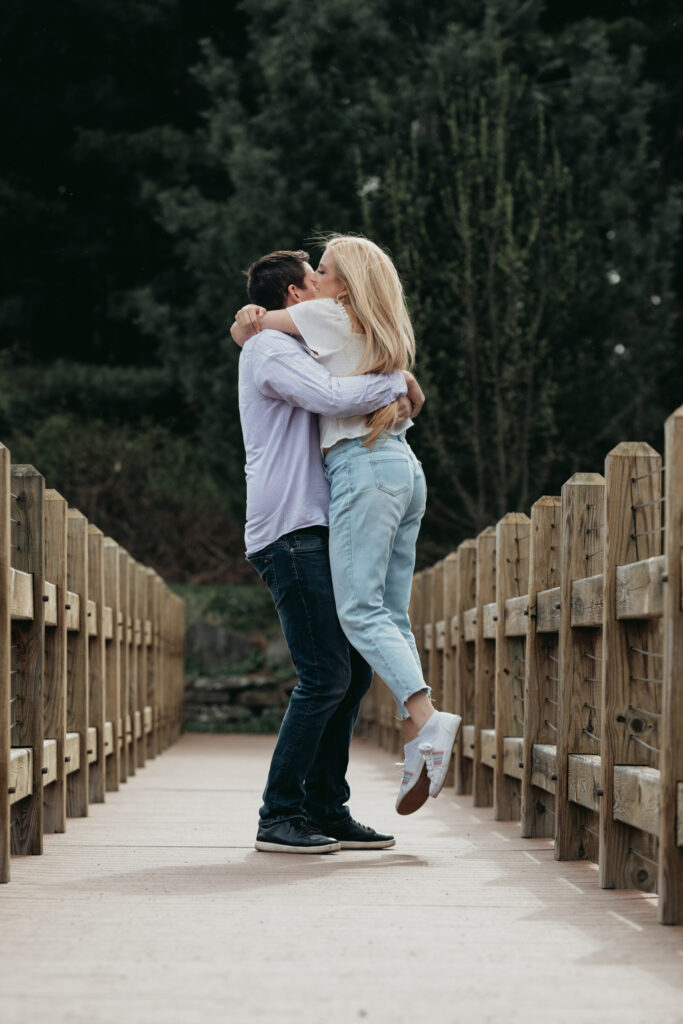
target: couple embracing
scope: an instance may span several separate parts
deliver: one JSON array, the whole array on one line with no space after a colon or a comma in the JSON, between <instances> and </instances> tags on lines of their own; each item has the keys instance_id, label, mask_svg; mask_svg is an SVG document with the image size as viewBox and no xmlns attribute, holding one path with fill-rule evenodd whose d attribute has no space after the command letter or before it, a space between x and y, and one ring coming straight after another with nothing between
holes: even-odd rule
<instances>
[{"instance_id":1,"label":"couple embracing","mask_svg":"<svg viewBox=\"0 0 683 1024\"><path fill-rule=\"evenodd\" d=\"M409 369L415 354L414 336L397 270L385 252L363 236L330 236L316 272L304 252L280 251L265 256L250 267L247 287L250 303L239 311L230 332L240 347L239 404L246 455L247 495L246 556L270 589L299 680L280 728L264 792L255 847L268 852L327 853L343 848L380 849L394 845L394 839L354 820L346 804L351 794L346 780L351 736L361 702L375 671L392 691L403 723L405 763L395 807L399 814L411 814L442 790L461 718L433 709L408 617L417 536L425 509L426 487L422 469L406 440L406 433L425 398Z\"/></svg>"}]
</instances>

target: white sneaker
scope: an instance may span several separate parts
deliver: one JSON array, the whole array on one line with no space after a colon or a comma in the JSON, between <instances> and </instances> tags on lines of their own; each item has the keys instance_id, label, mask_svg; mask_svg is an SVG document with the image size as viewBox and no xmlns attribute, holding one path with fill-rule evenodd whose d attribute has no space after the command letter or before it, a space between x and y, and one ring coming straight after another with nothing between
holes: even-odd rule
<instances>
[{"instance_id":1,"label":"white sneaker","mask_svg":"<svg viewBox=\"0 0 683 1024\"><path fill-rule=\"evenodd\" d=\"M429 795L434 798L438 796L445 782L449 764L456 737L462 720L460 716L442 712L434 712L439 716L435 734L431 742L423 742L419 744L419 751L424 759L427 773L430 781L429 790Z\"/></svg>"},{"instance_id":2,"label":"white sneaker","mask_svg":"<svg viewBox=\"0 0 683 1024\"><path fill-rule=\"evenodd\" d=\"M429 778L426 765L417 743L410 751L406 746L405 761L403 765L403 775L395 807L398 814L407 815L416 812L426 801L429 794Z\"/></svg>"}]
</instances>

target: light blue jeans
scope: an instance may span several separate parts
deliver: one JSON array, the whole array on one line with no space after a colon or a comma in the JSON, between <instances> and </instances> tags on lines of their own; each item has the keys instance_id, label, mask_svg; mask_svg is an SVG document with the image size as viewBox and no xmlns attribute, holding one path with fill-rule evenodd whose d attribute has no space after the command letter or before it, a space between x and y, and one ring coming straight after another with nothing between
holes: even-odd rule
<instances>
[{"instance_id":1,"label":"light blue jeans","mask_svg":"<svg viewBox=\"0 0 683 1024\"><path fill-rule=\"evenodd\" d=\"M424 680L408 614L415 558L415 546L426 504L426 484L422 468L403 436L391 436L383 444L381 437L371 449L362 447L361 439L348 439L337 443L326 455L324 461L325 473L331 485L329 547L330 564L337 612L343 630L351 644L390 688L396 700L401 718L409 717L405 705L407 698L422 690L430 691Z\"/></svg>"}]
</instances>

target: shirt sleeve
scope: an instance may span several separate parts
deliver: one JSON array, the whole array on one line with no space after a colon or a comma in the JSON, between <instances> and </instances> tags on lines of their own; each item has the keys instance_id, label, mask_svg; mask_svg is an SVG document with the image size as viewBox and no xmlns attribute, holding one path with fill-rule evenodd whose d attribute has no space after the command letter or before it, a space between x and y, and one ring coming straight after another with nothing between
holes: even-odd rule
<instances>
[{"instance_id":1,"label":"shirt sleeve","mask_svg":"<svg viewBox=\"0 0 683 1024\"><path fill-rule=\"evenodd\" d=\"M259 344L258 336L250 341L255 384L266 397L282 400L313 413L339 418L365 415L388 404L407 392L406 379L400 371L389 374L371 374L343 377L334 377L295 341L285 347L278 343L277 349L266 343Z\"/></svg>"},{"instance_id":2,"label":"shirt sleeve","mask_svg":"<svg viewBox=\"0 0 683 1024\"><path fill-rule=\"evenodd\" d=\"M300 335L310 350L322 359L344 348L346 341L352 337L351 326L348 316L344 309L332 299L314 299L290 306L287 309Z\"/></svg>"}]
</instances>

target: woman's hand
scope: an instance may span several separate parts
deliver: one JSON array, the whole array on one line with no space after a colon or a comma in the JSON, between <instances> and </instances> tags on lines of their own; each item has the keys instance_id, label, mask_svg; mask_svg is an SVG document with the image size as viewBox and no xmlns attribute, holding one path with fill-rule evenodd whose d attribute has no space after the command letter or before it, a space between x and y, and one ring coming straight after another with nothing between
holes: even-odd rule
<instances>
[{"instance_id":1,"label":"woman's hand","mask_svg":"<svg viewBox=\"0 0 683 1024\"><path fill-rule=\"evenodd\" d=\"M235 322L242 328L250 329L251 334L257 333L262 329L261 320L266 313L266 309L254 304L247 304L239 310L235 317Z\"/></svg>"}]
</instances>

